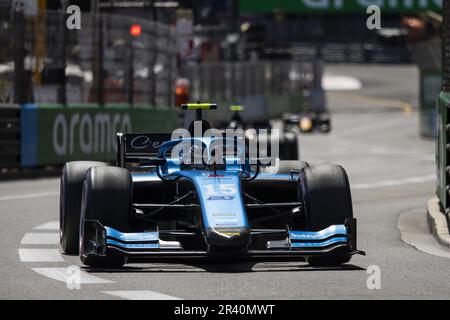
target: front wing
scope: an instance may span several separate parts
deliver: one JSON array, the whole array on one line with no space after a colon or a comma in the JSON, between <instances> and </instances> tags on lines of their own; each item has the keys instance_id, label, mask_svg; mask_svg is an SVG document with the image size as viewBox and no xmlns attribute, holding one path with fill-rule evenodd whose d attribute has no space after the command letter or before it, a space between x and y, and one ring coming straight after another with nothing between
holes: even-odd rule
<instances>
[{"instance_id":1,"label":"front wing","mask_svg":"<svg viewBox=\"0 0 450 320\"><path fill-rule=\"evenodd\" d=\"M101 225L97 220L85 220L85 230L91 230L85 234L89 237L85 243L84 254L89 255L104 256L110 253L118 254L133 258L157 258L168 257L210 258L228 256L246 258L291 258L295 257L304 258L312 256L323 256L338 252L345 252L351 255L356 254L365 254L357 249L356 226L356 219L347 219L344 225L333 225L323 230L315 232L286 230L286 240L267 241L266 250L250 250L223 252L211 251L185 251L178 241L165 241L160 238L159 232L124 233L110 227ZM257 230L260 235L265 230Z\"/></svg>"}]
</instances>

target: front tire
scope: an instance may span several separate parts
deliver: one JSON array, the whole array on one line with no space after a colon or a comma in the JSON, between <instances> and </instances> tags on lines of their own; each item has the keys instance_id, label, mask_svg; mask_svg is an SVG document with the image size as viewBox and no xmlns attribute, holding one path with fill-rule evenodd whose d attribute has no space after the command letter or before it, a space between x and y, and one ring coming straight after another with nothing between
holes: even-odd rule
<instances>
[{"instance_id":1,"label":"front tire","mask_svg":"<svg viewBox=\"0 0 450 320\"><path fill-rule=\"evenodd\" d=\"M86 254L85 250L90 244L88 240L89 237L85 234L84 225L84 220L97 220L104 226L108 226L113 228L122 232L130 232L131 218L132 184L131 175L127 169L116 167L94 167L87 172L83 190L81 210L80 233L80 259L86 265L94 267L122 267L126 262L126 257L109 252L104 256L98 256L90 254Z\"/></svg>"},{"instance_id":2,"label":"front tire","mask_svg":"<svg viewBox=\"0 0 450 320\"><path fill-rule=\"evenodd\" d=\"M332 225L344 224L346 219L353 219L353 212L351 194L348 178L346 172L341 166L328 164L323 164L302 169L300 180L300 199L305 203L306 225L309 231L320 231ZM308 258L308 263L312 266L337 266L349 262L351 257L347 251L335 252L325 256Z\"/></svg>"},{"instance_id":3,"label":"front tire","mask_svg":"<svg viewBox=\"0 0 450 320\"><path fill-rule=\"evenodd\" d=\"M79 231L82 193L83 185L86 172L92 167L104 166L108 165L104 162L84 161L75 161L66 163L63 169L60 182L60 243L62 252L66 254L78 254L79 248Z\"/></svg>"}]
</instances>

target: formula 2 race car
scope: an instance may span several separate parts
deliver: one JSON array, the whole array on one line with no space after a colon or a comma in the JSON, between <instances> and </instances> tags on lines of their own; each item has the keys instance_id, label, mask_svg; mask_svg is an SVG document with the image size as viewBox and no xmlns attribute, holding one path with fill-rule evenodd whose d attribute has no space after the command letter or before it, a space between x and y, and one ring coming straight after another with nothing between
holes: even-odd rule
<instances>
[{"instance_id":1,"label":"formula 2 race car","mask_svg":"<svg viewBox=\"0 0 450 320\"><path fill-rule=\"evenodd\" d=\"M168 134L126 134L118 133L117 160L115 167L99 162L78 161L66 163L61 176L60 209L60 236L62 251L67 254L79 254L83 264L94 267L122 267L125 263L162 258L201 258L225 261L245 259L306 259L311 266L336 266L349 262L353 254L364 253L357 250L356 220L353 216L351 195L347 175L342 166L325 164L314 166L298 161L279 161L276 166L269 166L265 159L251 159L236 139L222 138L224 142L234 142L230 151L219 154L212 163L201 156L214 154L220 137L195 137L171 140ZM182 107L197 111L197 121L201 121L201 110L218 108L213 104L189 104Z\"/></svg>"},{"instance_id":2,"label":"formula 2 race car","mask_svg":"<svg viewBox=\"0 0 450 320\"><path fill-rule=\"evenodd\" d=\"M285 131L290 132L312 133L313 132L327 133L331 132L331 115L329 110L327 107L327 101L325 93L321 85L321 80L317 79L318 83L315 84L315 87L306 98L300 110L292 115L292 113L284 114L282 117L285 127Z\"/></svg>"},{"instance_id":3,"label":"formula 2 race car","mask_svg":"<svg viewBox=\"0 0 450 320\"><path fill-rule=\"evenodd\" d=\"M326 110L321 112L306 112L298 114L287 114L283 116L283 119L285 127L285 131L289 132L304 133L311 133L317 131L321 133L329 133L331 130L331 124L330 115Z\"/></svg>"}]
</instances>

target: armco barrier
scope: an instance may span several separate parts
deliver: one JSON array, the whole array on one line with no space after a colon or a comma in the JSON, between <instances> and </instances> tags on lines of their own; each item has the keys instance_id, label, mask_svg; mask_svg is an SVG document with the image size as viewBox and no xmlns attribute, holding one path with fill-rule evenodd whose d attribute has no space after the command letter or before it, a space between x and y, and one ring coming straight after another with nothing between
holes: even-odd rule
<instances>
[{"instance_id":1,"label":"armco barrier","mask_svg":"<svg viewBox=\"0 0 450 320\"><path fill-rule=\"evenodd\" d=\"M437 186L437 194L443 208L447 213L450 203L450 197L449 192L450 185L449 180L450 168L448 160L450 159L449 155L450 151L449 137L450 131L450 122L448 109L450 105L450 94L442 92L438 99L438 107L437 123L438 129L436 151L437 175L438 179Z\"/></svg>"},{"instance_id":2,"label":"armco barrier","mask_svg":"<svg viewBox=\"0 0 450 320\"><path fill-rule=\"evenodd\" d=\"M71 105L65 107L61 105L46 105L26 104L21 106L21 167L28 167L59 164L69 161L78 160L114 160L116 150L116 132L170 132L177 127L178 120L176 110L123 105L110 105L100 106L95 104L87 105Z\"/></svg>"}]
</instances>

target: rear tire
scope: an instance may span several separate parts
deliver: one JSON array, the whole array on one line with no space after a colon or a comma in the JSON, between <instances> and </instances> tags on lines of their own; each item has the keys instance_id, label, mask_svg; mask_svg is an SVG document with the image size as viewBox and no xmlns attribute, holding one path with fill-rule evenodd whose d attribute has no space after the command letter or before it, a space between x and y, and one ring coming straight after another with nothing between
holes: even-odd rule
<instances>
[{"instance_id":1,"label":"rear tire","mask_svg":"<svg viewBox=\"0 0 450 320\"><path fill-rule=\"evenodd\" d=\"M84 233L84 220L98 220L102 225L111 227L122 232L126 232L130 231L131 220L132 182L130 173L127 169L116 167L93 167L87 173L84 185L81 209L80 236L80 259L86 265L94 267L122 267L126 262L126 257L109 252L104 256L86 255L84 251L87 244L85 242L86 236Z\"/></svg>"},{"instance_id":2,"label":"rear tire","mask_svg":"<svg viewBox=\"0 0 450 320\"><path fill-rule=\"evenodd\" d=\"M79 230L80 222L81 202L83 185L86 172L92 167L104 166L108 165L103 162L83 161L67 162L63 169L60 182L60 243L63 254L78 254L79 248Z\"/></svg>"},{"instance_id":3,"label":"rear tire","mask_svg":"<svg viewBox=\"0 0 450 320\"><path fill-rule=\"evenodd\" d=\"M302 170L300 181L300 191L299 198L305 203L306 225L309 231L320 231L332 225L340 224L344 224L346 219L353 218L353 214L351 194L348 178L346 172L341 166L328 164L324 164L316 166L308 167ZM349 262L352 257L346 252L337 252L321 257L311 257L307 259L310 266L337 266Z\"/></svg>"}]
</instances>

